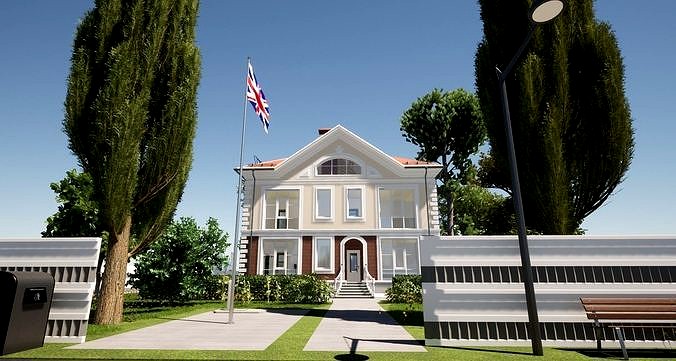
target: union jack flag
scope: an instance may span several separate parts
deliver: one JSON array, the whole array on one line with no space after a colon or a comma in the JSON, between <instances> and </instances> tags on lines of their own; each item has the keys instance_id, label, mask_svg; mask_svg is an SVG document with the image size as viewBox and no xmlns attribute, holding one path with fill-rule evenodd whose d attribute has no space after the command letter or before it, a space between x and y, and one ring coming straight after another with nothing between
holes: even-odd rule
<instances>
[{"instance_id":1,"label":"union jack flag","mask_svg":"<svg viewBox=\"0 0 676 361\"><path fill-rule=\"evenodd\" d=\"M262 121L265 132L268 133L270 117L269 106L268 102L259 84L256 79L253 68L250 62L248 64L247 88L246 95L247 99L253 107L256 113Z\"/></svg>"}]
</instances>

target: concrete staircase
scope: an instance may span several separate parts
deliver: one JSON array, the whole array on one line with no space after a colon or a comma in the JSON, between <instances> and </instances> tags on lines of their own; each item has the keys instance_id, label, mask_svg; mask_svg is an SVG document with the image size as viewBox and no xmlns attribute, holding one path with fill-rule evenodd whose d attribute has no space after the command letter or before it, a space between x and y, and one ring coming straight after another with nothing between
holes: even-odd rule
<instances>
[{"instance_id":1,"label":"concrete staircase","mask_svg":"<svg viewBox=\"0 0 676 361\"><path fill-rule=\"evenodd\" d=\"M334 298L373 298L373 296L369 290L365 282L345 282L339 291Z\"/></svg>"}]
</instances>

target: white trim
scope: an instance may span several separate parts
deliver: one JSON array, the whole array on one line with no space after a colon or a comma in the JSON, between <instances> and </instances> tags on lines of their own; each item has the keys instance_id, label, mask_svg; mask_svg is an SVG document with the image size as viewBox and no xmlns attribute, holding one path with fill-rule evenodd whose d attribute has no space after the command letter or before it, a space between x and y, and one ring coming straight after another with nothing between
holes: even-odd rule
<instances>
[{"instance_id":1,"label":"white trim","mask_svg":"<svg viewBox=\"0 0 676 361\"><path fill-rule=\"evenodd\" d=\"M401 240L416 241L417 258L418 262L418 267L415 274L421 274L420 253L420 237L398 236L387 236L383 237L378 237L377 243L378 249L378 258L379 264L380 280L385 280L382 275L383 267L382 240L390 240L391 243L394 240ZM392 247L392 270L393 276L397 274L396 270L404 270L405 274L409 274L408 271L408 265L406 249L404 247L404 267L396 267L396 260L397 256L394 247ZM391 282L391 279L386 280Z\"/></svg>"},{"instance_id":2,"label":"white trim","mask_svg":"<svg viewBox=\"0 0 676 361\"><path fill-rule=\"evenodd\" d=\"M364 208L365 189L364 185L344 185L343 190L344 188L344 222L363 222L365 219L365 206ZM360 208L361 216L349 216L350 207L348 195L349 190L353 190L354 189L359 189L361 193L360 196Z\"/></svg>"},{"instance_id":3,"label":"white trim","mask_svg":"<svg viewBox=\"0 0 676 361\"><path fill-rule=\"evenodd\" d=\"M313 206L314 210L313 215L314 216L313 220L316 222L332 222L334 219L335 199L334 194L335 194L334 190L335 186L314 186L313 189L314 197ZM319 208L318 199L318 190L329 190L329 208L330 216L328 217L318 215Z\"/></svg>"},{"instance_id":4,"label":"white trim","mask_svg":"<svg viewBox=\"0 0 676 361\"><path fill-rule=\"evenodd\" d=\"M335 238L327 236L314 236L312 243L312 271L315 273L326 273L331 274L335 273ZM317 267L317 256L316 258L317 250L317 239L328 239L330 243L330 250L329 248L330 256L330 268L321 268Z\"/></svg>"},{"instance_id":5,"label":"white trim","mask_svg":"<svg viewBox=\"0 0 676 361\"><path fill-rule=\"evenodd\" d=\"M365 171L366 165L360 158L347 153L334 152L328 155L321 157L317 161L313 163L312 168L314 169L313 176L320 178L329 178L334 179L338 177L346 177L350 178L363 177L367 175ZM324 163L334 159L342 159L351 161L360 167L361 170L359 174L319 174L318 169L320 165Z\"/></svg>"},{"instance_id":6,"label":"white trim","mask_svg":"<svg viewBox=\"0 0 676 361\"><path fill-rule=\"evenodd\" d=\"M318 137L313 141L294 153L279 164L270 172L273 177L281 178L301 164L307 161L336 140L342 140L358 151L367 155L385 168L400 176L406 176L408 167L406 167L391 156L385 153L381 150L340 125L337 125L326 133ZM434 168L440 171L441 167L435 164L427 167L431 169ZM417 169L423 171L422 167Z\"/></svg>"},{"instance_id":7,"label":"white trim","mask_svg":"<svg viewBox=\"0 0 676 361\"><path fill-rule=\"evenodd\" d=\"M368 264L365 262L368 258L368 250L367 243L362 237L358 236L346 236L341 240L340 245L340 269L343 269L347 274L347 269L345 263L346 263L345 256L345 244L350 240L355 239L362 243L362 270L368 270Z\"/></svg>"},{"instance_id":8,"label":"white trim","mask_svg":"<svg viewBox=\"0 0 676 361\"><path fill-rule=\"evenodd\" d=\"M267 187L263 187L261 192L262 198L262 205L260 227L261 230L272 230L279 231L281 230L276 228L277 224L277 215L279 207L278 204L276 205L275 216L275 228L266 229L267 209L267 193L270 191L298 191L298 228L293 228L292 230L303 229L303 186L292 186L278 185L280 186ZM280 229L283 231L288 229L288 220L289 208L287 203L287 229Z\"/></svg>"},{"instance_id":9,"label":"white trim","mask_svg":"<svg viewBox=\"0 0 676 361\"><path fill-rule=\"evenodd\" d=\"M395 229L402 230L415 229L419 229L420 225L420 218L419 213L423 210L420 208L419 195L419 189L416 185L408 184L393 184L391 185L382 185L378 186L376 190L377 218L377 224L378 228L383 229ZM386 228L382 226L381 208L380 194L381 190L409 190L413 192L413 202L415 221L416 222L415 227L411 228L402 228L388 227ZM403 223L405 226L405 219Z\"/></svg>"},{"instance_id":10,"label":"white trim","mask_svg":"<svg viewBox=\"0 0 676 361\"><path fill-rule=\"evenodd\" d=\"M301 262L302 258L302 237L282 237L268 236L266 237L259 237L258 240L259 246L258 244L257 274L262 275L264 270L264 241L289 240L296 240L297 254L296 270L296 274L302 274L302 266ZM274 257L272 266L273 274L276 268L277 260L277 249L273 248ZM287 261L288 255L287 257L285 250L285 264Z\"/></svg>"}]
</instances>

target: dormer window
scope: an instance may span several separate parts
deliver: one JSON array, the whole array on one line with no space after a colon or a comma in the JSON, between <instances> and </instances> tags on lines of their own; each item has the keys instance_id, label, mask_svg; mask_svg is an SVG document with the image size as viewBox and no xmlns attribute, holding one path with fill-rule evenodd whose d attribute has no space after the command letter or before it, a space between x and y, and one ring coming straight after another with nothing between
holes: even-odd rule
<instances>
[{"instance_id":1,"label":"dormer window","mask_svg":"<svg viewBox=\"0 0 676 361\"><path fill-rule=\"evenodd\" d=\"M317 175L359 175L362 173L360 165L349 159L335 158L326 161L317 166Z\"/></svg>"}]
</instances>

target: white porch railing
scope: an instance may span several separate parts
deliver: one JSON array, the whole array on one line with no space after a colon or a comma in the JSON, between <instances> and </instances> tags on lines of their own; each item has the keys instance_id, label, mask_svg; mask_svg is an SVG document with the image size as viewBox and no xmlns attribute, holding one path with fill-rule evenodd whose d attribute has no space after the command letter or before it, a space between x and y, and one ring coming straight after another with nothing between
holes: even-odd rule
<instances>
[{"instance_id":1,"label":"white porch railing","mask_svg":"<svg viewBox=\"0 0 676 361\"><path fill-rule=\"evenodd\" d=\"M340 270L337 276L334 280L334 290L336 295L338 294L345 281L344 274L344 269L342 263L340 269Z\"/></svg>"},{"instance_id":2,"label":"white porch railing","mask_svg":"<svg viewBox=\"0 0 676 361\"><path fill-rule=\"evenodd\" d=\"M375 278L369 273L368 268L369 267L365 267L364 271L365 277L365 282L369 291L370 292L372 297L375 297Z\"/></svg>"}]
</instances>

